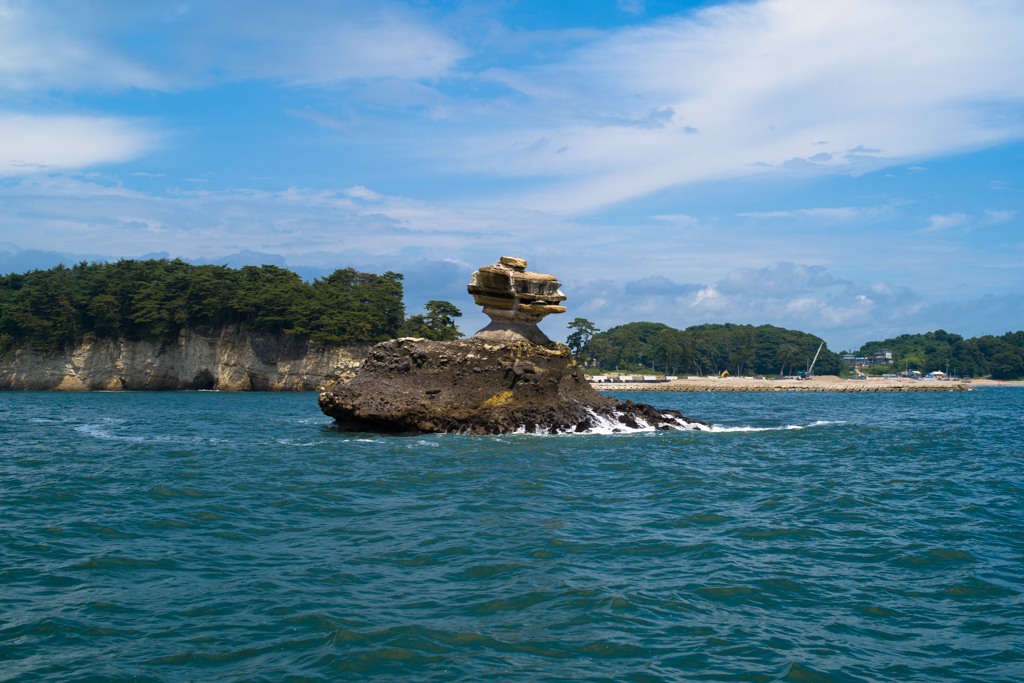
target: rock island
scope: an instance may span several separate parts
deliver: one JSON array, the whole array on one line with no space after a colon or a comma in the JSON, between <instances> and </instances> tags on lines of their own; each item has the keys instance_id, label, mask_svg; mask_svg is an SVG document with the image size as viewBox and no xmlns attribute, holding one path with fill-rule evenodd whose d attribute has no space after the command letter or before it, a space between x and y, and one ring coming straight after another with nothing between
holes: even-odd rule
<instances>
[{"instance_id":1,"label":"rock island","mask_svg":"<svg viewBox=\"0 0 1024 683\"><path fill-rule=\"evenodd\" d=\"M550 340L537 325L547 315L565 312L560 284L555 276L527 271L527 262L519 258L502 257L498 263L475 271L467 290L492 321L470 339L446 342L404 337L375 345L354 378L319 394L319 407L343 429L355 431L496 434L521 431L549 433L586 432L600 428L624 431L628 429L702 429L709 425L683 416L678 412L603 396L591 387L567 346Z\"/></svg>"}]
</instances>

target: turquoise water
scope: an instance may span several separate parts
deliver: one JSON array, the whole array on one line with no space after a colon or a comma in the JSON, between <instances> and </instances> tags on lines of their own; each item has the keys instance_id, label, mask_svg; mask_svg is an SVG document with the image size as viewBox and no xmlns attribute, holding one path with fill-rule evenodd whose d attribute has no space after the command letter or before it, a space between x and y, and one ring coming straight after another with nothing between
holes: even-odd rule
<instances>
[{"instance_id":1,"label":"turquoise water","mask_svg":"<svg viewBox=\"0 0 1024 683\"><path fill-rule=\"evenodd\" d=\"M721 425L720 431L610 435L477 437L349 435L332 430L313 394L122 393L0 393L0 680L36 681L563 680L610 681L1021 681L1024 676L1024 389L991 389L966 393L845 395L831 394L724 393L627 395Z\"/></svg>"}]
</instances>

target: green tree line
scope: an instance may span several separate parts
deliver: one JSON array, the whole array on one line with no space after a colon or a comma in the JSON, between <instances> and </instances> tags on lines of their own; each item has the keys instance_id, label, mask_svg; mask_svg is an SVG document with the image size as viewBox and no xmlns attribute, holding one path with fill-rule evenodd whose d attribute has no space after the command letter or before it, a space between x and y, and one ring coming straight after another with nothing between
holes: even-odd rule
<instances>
[{"instance_id":1,"label":"green tree line","mask_svg":"<svg viewBox=\"0 0 1024 683\"><path fill-rule=\"evenodd\" d=\"M171 342L184 327L196 329L238 325L248 330L309 339L317 343L351 345L370 344L408 334L443 340L461 337L452 319L462 314L448 302L430 301L426 313L406 319L403 298L403 275L389 271L381 275L342 268L329 276L306 283L297 273L275 266L247 266L237 269L214 265L197 266L177 260L123 260L112 263L83 263L0 277L0 350L26 345L44 354L74 347L88 337Z\"/></svg>"},{"instance_id":2,"label":"green tree line","mask_svg":"<svg viewBox=\"0 0 1024 683\"><path fill-rule=\"evenodd\" d=\"M879 349L890 349L894 353L892 366L876 366L870 369L873 374L908 369L927 373L939 370L966 377L979 377L990 376L995 379L1015 379L1024 377L1024 331L1008 332L1001 336L988 335L965 339L960 335L939 330L922 334L906 334L880 341L873 341L865 344L855 354L859 356L869 356Z\"/></svg>"},{"instance_id":3,"label":"green tree line","mask_svg":"<svg viewBox=\"0 0 1024 683\"><path fill-rule=\"evenodd\" d=\"M768 325L704 324L680 330L660 323L637 322L615 327L603 332L585 327L588 321L578 319L569 325L575 331L569 338L578 343L575 352L601 369L628 371L649 368L671 374L719 375L726 370L733 375L784 375L806 370L822 342L820 338L807 333ZM814 374L839 374L841 367L840 356L823 347L814 366Z\"/></svg>"}]
</instances>

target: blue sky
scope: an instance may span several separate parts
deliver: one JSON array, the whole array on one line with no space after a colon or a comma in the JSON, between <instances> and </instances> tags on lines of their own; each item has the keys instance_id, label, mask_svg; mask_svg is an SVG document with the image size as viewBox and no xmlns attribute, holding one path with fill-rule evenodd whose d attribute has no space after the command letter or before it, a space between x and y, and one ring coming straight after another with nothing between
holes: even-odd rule
<instances>
[{"instance_id":1,"label":"blue sky","mask_svg":"<svg viewBox=\"0 0 1024 683\"><path fill-rule=\"evenodd\" d=\"M567 320L581 315L604 327L639 319L684 326L707 322L770 323L814 332L838 350L894 334L943 328L971 336L1024 328L1024 40L1024 5L1018 2L784 0L714 3L643 0L426 2L63 2L0 0L0 270L19 270L75 260L168 254L201 263L277 263L311 276L347 267L405 272L410 310L431 298L447 298L467 312L461 326L469 334L485 322L464 292L471 270L514 254L563 280L569 314L543 323L550 336L563 339Z\"/></svg>"}]
</instances>

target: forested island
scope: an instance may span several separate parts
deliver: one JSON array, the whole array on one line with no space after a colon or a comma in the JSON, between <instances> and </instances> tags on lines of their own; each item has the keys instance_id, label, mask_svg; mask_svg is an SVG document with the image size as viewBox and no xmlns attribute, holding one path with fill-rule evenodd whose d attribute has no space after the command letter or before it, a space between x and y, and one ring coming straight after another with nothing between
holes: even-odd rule
<instances>
[{"instance_id":1,"label":"forested island","mask_svg":"<svg viewBox=\"0 0 1024 683\"><path fill-rule=\"evenodd\" d=\"M993 379L1009 380L1024 377L1024 331L1008 332L1000 336L987 335L973 338L967 338L941 330L920 334L905 334L879 341L868 342L854 353L858 356L869 356L879 349L890 349L893 354L893 362L889 365L874 366L864 371L869 374L875 375L907 369L928 373L938 370L965 377L980 377L989 376Z\"/></svg>"},{"instance_id":2,"label":"forested island","mask_svg":"<svg viewBox=\"0 0 1024 683\"><path fill-rule=\"evenodd\" d=\"M578 318L568 325L574 329L567 342L577 355L587 359L599 370L619 370L627 372L639 370L660 371L669 374L719 375L727 371L732 375L756 374L769 375L795 374L808 369L823 340L808 333L768 325L704 324L680 330L661 323L637 322L621 325L600 333L588 320ZM840 356L823 347L813 368L817 374L839 374L841 367Z\"/></svg>"},{"instance_id":3,"label":"forested island","mask_svg":"<svg viewBox=\"0 0 1024 683\"><path fill-rule=\"evenodd\" d=\"M573 330L567 342L577 355L583 357L597 370L632 372L643 370L673 374L718 375L727 370L731 375L793 375L807 371L822 341L819 337L804 332L767 325L703 324L679 330L660 323L638 322L617 326L602 332L586 319L577 318L568 325ZM1010 380L1024 377L1024 331L1008 332L1001 336L988 335L972 338L939 330L921 334L906 334L884 340L868 342L853 354L867 357L879 349L890 349L894 358L891 364L873 366L863 371L867 374L880 375L907 369L927 373L939 370L965 377L987 377ZM813 368L816 374L850 375L854 370L842 363L840 355L823 347Z\"/></svg>"},{"instance_id":4,"label":"forested island","mask_svg":"<svg viewBox=\"0 0 1024 683\"><path fill-rule=\"evenodd\" d=\"M18 348L45 357L67 354L84 344L104 340L154 343L159 354L185 331L213 334L228 329L287 341L298 355L296 343L324 347L363 347L405 336L447 341L463 337L455 322L462 312L448 301L428 301L423 314L406 316L402 274L389 271L379 275L347 268L308 283L291 270L270 265L235 268L212 265L193 265L179 259L125 260L109 263L86 263L0 276L0 359L9 360ZM770 325L705 324L679 329L655 322L633 322L602 331L583 318L569 322L568 346L593 371L652 372L668 374L785 376L806 372L823 341L815 335ZM938 329L924 334L909 334L864 344L855 354L866 356L881 348L892 350L893 363L864 370L875 375L907 369L925 373L941 369L964 377L1024 378L1024 331L968 338ZM814 365L815 374L850 374L838 354L823 347Z\"/></svg>"},{"instance_id":5,"label":"forested island","mask_svg":"<svg viewBox=\"0 0 1024 683\"><path fill-rule=\"evenodd\" d=\"M442 341L461 337L453 319L462 315L449 301L429 301L424 314L406 317L403 296L402 275L390 271L380 275L343 268L324 278L307 282L290 270L270 265L233 268L214 265L192 265L184 261L155 259L77 264L0 277L0 354L25 346L42 355L69 350L89 339L117 338L132 341L172 342L183 329L215 329L234 325L246 330L332 345L367 345L402 336L416 336Z\"/></svg>"}]
</instances>

